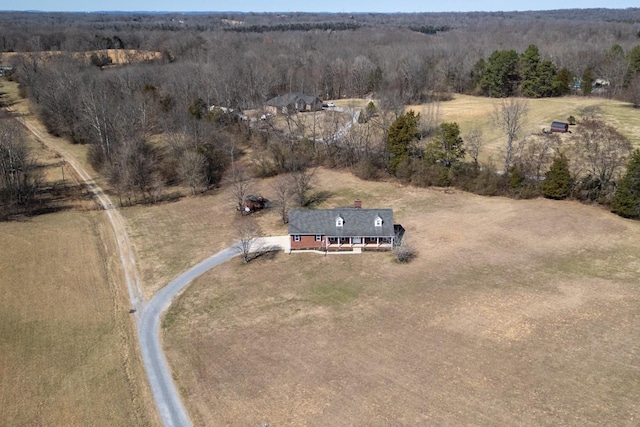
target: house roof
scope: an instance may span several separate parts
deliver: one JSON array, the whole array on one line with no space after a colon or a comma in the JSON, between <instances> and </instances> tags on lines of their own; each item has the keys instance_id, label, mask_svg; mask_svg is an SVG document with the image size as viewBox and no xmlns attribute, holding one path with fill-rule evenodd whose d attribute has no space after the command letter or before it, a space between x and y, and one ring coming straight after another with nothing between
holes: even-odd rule
<instances>
[{"instance_id":1,"label":"house roof","mask_svg":"<svg viewBox=\"0 0 640 427\"><path fill-rule=\"evenodd\" d=\"M277 107L284 107L295 104L297 100L302 99L306 104L321 103L323 102L317 97L312 95L308 95L301 93L291 93L279 96L278 96L267 101L266 105Z\"/></svg>"},{"instance_id":2,"label":"house roof","mask_svg":"<svg viewBox=\"0 0 640 427\"><path fill-rule=\"evenodd\" d=\"M331 237L347 237L351 236L364 237L394 237L393 209L365 209L350 207L318 210L290 210L289 215L289 235L323 235ZM343 227L337 227L336 221L339 217L343 219ZM378 217L382 219L382 226L374 226Z\"/></svg>"}]
</instances>

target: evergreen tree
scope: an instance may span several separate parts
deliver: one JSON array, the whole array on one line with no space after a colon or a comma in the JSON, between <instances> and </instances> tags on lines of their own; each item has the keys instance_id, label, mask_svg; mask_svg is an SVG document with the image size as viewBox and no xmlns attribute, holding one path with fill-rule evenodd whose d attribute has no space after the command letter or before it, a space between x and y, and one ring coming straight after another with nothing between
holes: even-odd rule
<instances>
[{"instance_id":1,"label":"evergreen tree","mask_svg":"<svg viewBox=\"0 0 640 427\"><path fill-rule=\"evenodd\" d=\"M520 77L522 81L521 90L522 95L526 97L540 97L538 88L539 84L539 77L540 55L537 46L532 44L525 51L520 57L519 64L520 62Z\"/></svg>"},{"instance_id":2,"label":"evergreen tree","mask_svg":"<svg viewBox=\"0 0 640 427\"><path fill-rule=\"evenodd\" d=\"M554 85L557 73L557 69L555 65L550 61L544 61L539 64L538 69L537 92L537 97L550 97L558 95Z\"/></svg>"},{"instance_id":3,"label":"evergreen tree","mask_svg":"<svg viewBox=\"0 0 640 427\"><path fill-rule=\"evenodd\" d=\"M625 85L628 86L631 82L633 80L634 76L640 73L640 45L637 45L628 53L627 58L628 65L627 72L625 76Z\"/></svg>"},{"instance_id":4,"label":"evergreen tree","mask_svg":"<svg viewBox=\"0 0 640 427\"><path fill-rule=\"evenodd\" d=\"M542 187L542 192L545 198L560 200L567 198L570 192L572 181L570 172L568 159L562 154L559 156L555 157L550 169L545 176L545 180Z\"/></svg>"},{"instance_id":5,"label":"evergreen tree","mask_svg":"<svg viewBox=\"0 0 640 427\"><path fill-rule=\"evenodd\" d=\"M563 67L558 72L555 76L552 84L553 90L555 95L560 96L565 95L569 93L571 88L571 84L573 80L573 76L567 68Z\"/></svg>"},{"instance_id":6,"label":"evergreen tree","mask_svg":"<svg viewBox=\"0 0 640 427\"><path fill-rule=\"evenodd\" d=\"M459 125L455 122L443 123L436 129L435 134L427 149L427 157L433 161L440 163L449 169L454 163L463 159L465 155L464 143L460 133Z\"/></svg>"},{"instance_id":7,"label":"evergreen tree","mask_svg":"<svg viewBox=\"0 0 640 427\"><path fill-rule=\"evenodd\" d=\"M628 53L627 58L629 64L629 68L630 72L635 73L640 72L640 45L637 45Z\"/></svg>"},{"instance_id":8,"label":"evergreen tree","mask_svg":"<svg viewBox=\"0 0 640 427\"><path fill-rule=\"evenodd\" d=\"M515 50L501 50L499 51L494 51L487 62L480 83L482 89L485 94L491 97L501 98L512 96L519 80L519 76L517 68L519 60L519 57Z\"/></svg>"},{"instance_id":9,"label":"evergreen tree","mask_svg":"<svg viewBox=\"0 0 640 427\"><path fill-rule=\"evenodd\" d=\"M412 109L406 113L398 117L392 124L389 129L386 143L388 151L390 155L389 168L391 172L395 174L399 164L408 159L410 154L412 142L417 139L419 133L418 128L420 117L420 113L416 114Z\"/></svg>"},{"instance_id":10,"label":"evergreen tree","mask_svg":"<svg viewBox=\"0 0 640 427\"><path fill-rule=\"evenodd\" d=\"M556 66L550 61L541 61L538 49L535 45L530 45L520 58L520 76L522 81L521 86L521 92L523 96L539 98L540 97L548 97L557 95L554 86L555 79L557 72Z\"/></svg>"},{"instance_id":11,"label":"evergreen tree","mask_svg":"<svg viewBox=\"0 0 640 427\"><path fill-rule=\"evenodd\" d=\"M640 219L640 150L636 148L628 164L626 173L620 181L616 190L612 204L612 212L624 217L636 219Z\"/></svg>"},{"instance_id":12,"label":"evergreen tree","mask_svg":"<svg viewBox=\"0 0 640 427\"><path fill-rule=\"evenodd\" d=\"M583 73L582 75L581 82L581 88L582 92L585 96L589 96L590 95L592 91L592 87L594 80L593 75L593 71L591 67L587 67Z\"/></svg>"}]
</instances>

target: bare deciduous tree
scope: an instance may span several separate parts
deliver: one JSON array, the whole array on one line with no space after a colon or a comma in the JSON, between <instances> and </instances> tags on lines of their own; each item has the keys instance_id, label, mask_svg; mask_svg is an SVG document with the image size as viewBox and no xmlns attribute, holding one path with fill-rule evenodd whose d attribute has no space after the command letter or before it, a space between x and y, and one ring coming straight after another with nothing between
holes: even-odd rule
<instances>
[{"instance_id":1,"label":"bare deciduous tree","mask_svg":"<svg viewBox=\"0 0 640 427\"><path fill-rule=\"evenodd\" d=\"M195 195L202 186L203 188L206 177L204 170L206 162L205 156L193 150L184 150L178 161L177 165L176 172L182 183L187 185L190 187L192 195Z\"/></svg>"},{"instance_id":2,"label":"bare deciduous tree","mask_svg":"<svg viewBox=\"0 0 640 427\"><path fill-rule=\"evenodd\" d=\"M313 188L313 184L315 169L310 170L305 168L290 174L290 187L293 198L297 206L302 207L306 206L308 202L309 191Z\"/></svg>"},{"instance_id":3,"label":"bare deciduous tree","mask_svg":"<svg viewBox=\"0 0 640 427\"><path fill-rule=\"evenodd\" d=\"M252 181L247 171L243 167L236 165L232 165L231 175L233 188L233 192L237 208L243 216L245 212L245 207L244 205L246 197L249 193L252 183Z\"/></svg>"},{"instance_id":4,"label":"bare deciduous tree","mask_svg":"<svg viewBox=\"0 0 640 427\"><path fill-rule=\"evenodd\" d=\"M34 197L37 184L36 164L27 145L26 134L23 127L13 119L0 119L0 204L7 209L26 204Z\"/></svg>"},{"instance_id":5,"label":"bare deciduous tree","mask_svg":"<svg viewBox=\"0 0 640 427\"><path fill-rule=\"evenodd\" d=\"M244 263L248 263L251 259L251 253L255 251L255 246L259 232L259 228L252 218L246 218L237 222L236 228L238 241L235 246L236 249L239 253Z\"/></svg>"},{"instance_id":6,"label":"bare deciduous tree","mask_svg":"<svg viewBox=\"0 0 640 427\"><path fill-rule=\"evenodd\" d=\"M483 137L482 132L479 128L472 128L469 132L465 137L466 145L466 150L467 154L471 157L473 161L476 166L478 165L478 160L479 156L482 146L483 141L482 138Z\"/></svg>"},{"instance_id":7,"label":"bare deciduous tree","mask_svg":"<svg viewBox=\"0 0 640 427\"><path fill-rule=\"evenodd\" d=\"M284 176L280 176L273 182L272 188L275 194L275 198L281 218L283 224L287 224L288 220L288 205L291 192L291 184L288 178Z\"/></svg>"},{"instance_id":8,"label":"bare deciduous tree","mask_svg":"<svg viewBox=\"0 0 640 427\"><path fill-rule=\"evenodd\" d=\"M504 166L504 172L507 173L512 166L514 143L522 131L528 111L528 103L525 99L509 98L503 100L495 106L493 114L494 121L497 127L505 133L507 137L507 142L505 148L504 157L505 161Z\"/></svg>"},{"instance_id":9,"label":"bare deciduous tree","mask_svg":"<svg viewBox=\"0 0 640 427\"><path fill-rule=\"evenodd\" d=\"M562 141L557 134L549 134L540 136L531 136L522 140L513 154L513 159L521 168L523 173L528 177L538 180L542 177L552 162L554 157L559 154Z\"/></svg>"},{"instance_id":10,"label":"bare deciduous tree","mask_svg":"<svg viewBox=\"0 0 640 427\"><path fill-rule=\"evenodd\" d=\"M615 180L625 167L628 158L632 151L632 146L629 140L608 123L598 119L587 118L580 121L580 132L575 134L572 138L576 155L576 165L584 170L584 174L592 177L598 181L601 188L605 189Z\"/></svg>"}]
</instances>

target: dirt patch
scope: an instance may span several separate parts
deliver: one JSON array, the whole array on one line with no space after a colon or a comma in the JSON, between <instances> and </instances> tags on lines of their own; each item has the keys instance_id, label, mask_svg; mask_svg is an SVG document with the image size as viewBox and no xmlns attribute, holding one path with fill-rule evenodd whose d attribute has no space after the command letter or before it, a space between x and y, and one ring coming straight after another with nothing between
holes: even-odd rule
<instances>
[{"instance_id":1,"label":"dirt patch","mask_svg":"<svg viewBox=\"0 0 640 427\"><path fill-rule=\"evenodd\" d=\"M320 170L321 186L334 194L327 204L340 205L359 194L365 206L389 206L396 209L396 222L404 224L408 241L418 249L418 258L408 266L395 263L390 254L366 253L360 256L326 257L309 254L281 254L271 259L259 259L245 266L233 261L203 276L177 301L164 328L164 337L177 380L195 424L275 425L633 425L639 416L638 328L640 260L640 223L624 220L598 208L573 203L542 200L517 201L432 190L397 188L391 184L362 183L349 175Z\"/></svg>"}]
</instances>

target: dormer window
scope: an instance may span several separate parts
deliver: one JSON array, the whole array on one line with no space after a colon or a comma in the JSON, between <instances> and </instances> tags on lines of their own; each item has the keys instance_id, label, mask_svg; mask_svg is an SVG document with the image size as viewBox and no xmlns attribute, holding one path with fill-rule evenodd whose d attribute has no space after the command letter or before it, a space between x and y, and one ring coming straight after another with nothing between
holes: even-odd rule
<instances>
[{"instance_id":1,"label":"dormer window","mask_svg":"<svg viewBox=\"0 0 640 427\"><path fill-rule=\"evenodd\" d=\"M374 223L375 227L382 227L383 221L381 217L380 216L376 216Z\"/></svg>"},{"instance_id":2,"label":"dormer window","mask_svg":"<svg viewBox=\"0 0 640 427\"><path fill-rule=\"evenodd\" d=\"M336 219L336 227L343 227L344 223L344 219L340 216L339 215Z\"/></svg>"}]
</instances>

